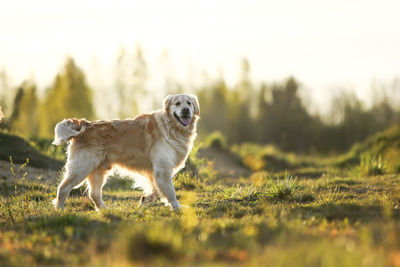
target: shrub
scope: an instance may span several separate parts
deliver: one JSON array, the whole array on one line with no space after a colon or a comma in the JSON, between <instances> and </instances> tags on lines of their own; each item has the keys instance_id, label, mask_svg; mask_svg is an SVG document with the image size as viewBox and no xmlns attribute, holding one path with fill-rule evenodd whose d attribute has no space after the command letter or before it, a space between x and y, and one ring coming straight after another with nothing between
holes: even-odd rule
<instances>
[{"instance_id":1,"label":"shrub","mask_svg":"<svg viewBox=\"0 0 400 267\"><path fill-rule=\"evenodd\" d=\"M205 144L206 142L206 146L210 147L217 148L221 149L226 148L227 145L226 138L221 132L217 131L210 134L207 138Z\"/></svg>"}]
</instances>

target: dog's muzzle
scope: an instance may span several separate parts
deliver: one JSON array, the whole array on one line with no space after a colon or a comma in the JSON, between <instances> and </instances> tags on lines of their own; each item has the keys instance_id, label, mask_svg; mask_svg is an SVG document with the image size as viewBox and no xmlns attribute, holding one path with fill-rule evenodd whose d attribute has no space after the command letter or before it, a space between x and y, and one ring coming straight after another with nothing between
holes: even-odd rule
<instances>
[{"instance_id":1,"label":"dog's muzzle","mask_svg":"<svg viewBox=\"0 0 400 267\"><path fill-rule=\"evenodd\" d=\"M186 126L190 125L190 124L192 120L192 116L190 111L191 110L187 108L183 108L180 113L182 114L179 117L176 112L174 112L174 116L182 125L186 127Z\"/></svg>"}]
</instances>

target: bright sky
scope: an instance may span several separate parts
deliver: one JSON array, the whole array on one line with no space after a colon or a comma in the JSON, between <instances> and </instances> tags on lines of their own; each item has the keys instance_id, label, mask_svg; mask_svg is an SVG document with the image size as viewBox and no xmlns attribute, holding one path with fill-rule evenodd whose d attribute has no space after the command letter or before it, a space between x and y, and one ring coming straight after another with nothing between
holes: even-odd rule
<instances>
[{"instance_id":1,"label":"bright sky","mask_svg":"<svg viewBox=\"0 0 400 267\"><path fill-rule=\"evenodd\" d=\"M49 86L68 54L74 57L78 65L84 69L89 81L94 87L98 84L112 85L111 73L120 45L132 50L137 43L142 46L150 68L150 83L156 87L159 82L159 64L162 52L167 49L172 60L171 71L181 82L199 84L204 70L215 78L222 72L229 85L234 84L238 77L240 59L246 57L250 60L252 77L256 82L280 80L290 75L297 77L309 91L314 100L323 103L333 94L333 88L353 88L362 98L367 96L372 80L389 81L400 75L400 0L305 0L253 1L249 0L155 1L90 1L86 0L54 1L14 1L0 2L0 66L4 65L16 84L29 77L34 77L40 87Z\"/></svg>"}]
</instances>

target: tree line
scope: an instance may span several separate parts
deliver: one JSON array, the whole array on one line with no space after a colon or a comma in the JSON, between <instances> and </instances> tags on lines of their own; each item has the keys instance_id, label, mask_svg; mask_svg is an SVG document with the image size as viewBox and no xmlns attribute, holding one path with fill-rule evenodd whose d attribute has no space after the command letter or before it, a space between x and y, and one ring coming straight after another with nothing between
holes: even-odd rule
<instances>
[{"instance_id":1,"label":"tree line","mask_svg":"<svg viewBox=\"0 0 400 267\"><path fill-rule=\"evenodd\" d=\"M281 82L255 86L250 79L250 63L243 59L241 66L241 73L236 85L230 89L222 78L195 90L201 105L201 119L199 123L199 132L203 136L215 131L220 131L226 138L229 143L254 142L262 144L274 144L283 150L304 153L317 152L322 153L343 152L356 142L362 141L368 136L400 122L400 111L389 95L385 95L368 108L354 93L343 93L332 100L332 107L328 119L312 113L299 94L301 87L293 76ZM1 127L27 138L52 138L55 124L62 119L69 117L77 117L92 120L97 119L95 100L96 91L87 83L85 75L72 58L68 58L63 68L42 97L38 97L36 85L31 81L24 81L16 90L10 115L6 117ZM103 107L112 110L119 118L132 117L140 112L149 111L148 105L140 107L145 103L158 103L145 88L147 75L146 62L139 46L131 58L127 58L125 50L121 50L115 69L115 87L105 95L114 97L102 97L101 102ZM167 88L167 92L172 93L185 91L181 86L174 86L174 88Z\"/></svg>"},{"instance_id":2,"label":"tree line","mask_svg":"<svg viewBox=\"0 0 400 267\"><path fill-rule=\"evenodd\" d=\"M400 112L396 106L391 103L390 98L384 97L368 108L354 93L342 93L332 101L332 106L328 119L316 114L312 114L299 95L299 84L294 77L290 77L281 83L276 83L269 85L264 84L252 95L243 95L240 88L228 89L224 81L216 82L212 87L203 89L198 92L199 100L202 105L202 112L199 129L206 133L216 131L221 131L226 136L229 143L253 142L263 144L273 144L285 151L293 151L303 153L317 152L322 153L334 153L343 152L350 148L354 143L363 141L369 136L400 122Z\"/></svg>"}]
</instances>

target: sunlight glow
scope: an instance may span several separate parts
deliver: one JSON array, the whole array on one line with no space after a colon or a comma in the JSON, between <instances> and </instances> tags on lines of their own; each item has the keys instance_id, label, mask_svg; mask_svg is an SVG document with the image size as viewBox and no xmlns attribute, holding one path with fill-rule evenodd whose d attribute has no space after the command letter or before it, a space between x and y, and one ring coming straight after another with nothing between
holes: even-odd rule
<instances>
[{"instance_id":1,"label":"sunlight glow","mask_svg":"<svg viewBox=\"0 0 400 267\"><path fill-rule=\"evenodd\" d=\"M171 60L172 72L182 84L195 86L201 84L204 77L200 74L204 71L217 78L221 70L229 85L237 82L240 58L246 57L250 60L252 77L256 82L277 80L293 75L299 79L317 101L325 99L332 94L332 88L354 88L361 97L367 95L372 79L390 80L399 75L400 65L400 32L399 1L363 1L355 0L319 1L315 0L295 1L226 1L154 1L68 1L63 3L56 1L9 1L0 5L0 62L14 79L16 84L33 75L41 88L48 86L64 62L66 55L72 55L85 72L93 87L100 86L97 76L101 76L101 86L112 86L111 74L119 47L134 48L138 43L142 46L150 69L149 86L155 90L163 85L159 65L162 52L167 50Z\"/></svg>"}]
</instances>

